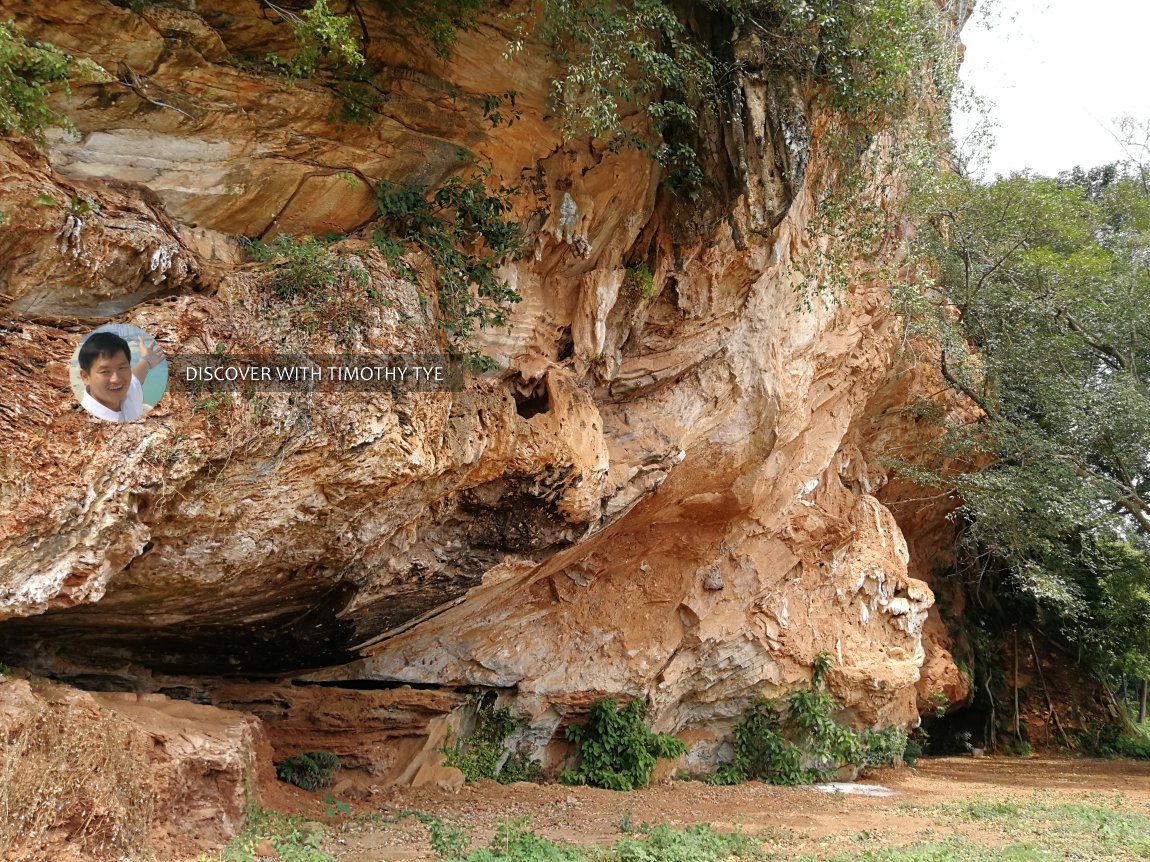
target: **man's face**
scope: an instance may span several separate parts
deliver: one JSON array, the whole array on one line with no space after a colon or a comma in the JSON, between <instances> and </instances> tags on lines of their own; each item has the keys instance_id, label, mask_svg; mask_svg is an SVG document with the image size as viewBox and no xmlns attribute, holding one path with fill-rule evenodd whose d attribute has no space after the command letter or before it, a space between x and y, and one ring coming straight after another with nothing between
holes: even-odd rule
<instances>
[{"instance_id":1,"label":"man's face","mask_svg":"<svg viewBox=\"0 0 1150 862\"><path fill-rule=\"evenodd\" d=\"M91 395L102 404L110 409L119 410L128 392L132 374L130 362L123 353L117 353L111 356L98 356L88 372L81 371L81 377Z\"/></svg>"}]
</instances>

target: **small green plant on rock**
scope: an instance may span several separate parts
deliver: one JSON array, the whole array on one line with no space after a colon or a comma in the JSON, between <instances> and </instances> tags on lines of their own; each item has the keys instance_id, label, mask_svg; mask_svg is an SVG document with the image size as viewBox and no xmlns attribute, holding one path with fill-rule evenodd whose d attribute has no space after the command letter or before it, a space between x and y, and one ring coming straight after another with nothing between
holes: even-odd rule
<instances>
[{"instance_id":1,"label":"small green plant on rock","mask_svg":"<svg viewBox=\"0 0 1150 862\"><path fill-rule=\"evenodd\" d=\"M484 94L482 98L483 102L483 116L495 128L502 124L509 126L522 117L522 111L516 108L517 91L511 90L501 94Z\"/></svg>"},{"instance_id":2,"label":"small green plant on rock","mask_svg":"<svg viewBox=\"0 0 1150 862\"><path fill-rule=\"evenodd\" d=\"M369 320L371 312L380 298L370 274L356 255L340 252L315 236L294 237L281 233L269 242L250 242L250 252L256 261L269 264L270 277L268 283L272 297L284 304L270 301L263 311L276 320L275 325L283 325L282 312L287 312L294 327L308 334L323 333L344 342L354 343L356 335Z\"/></svg>"},{"instance_id":3,"label":"small green plant on rock","mask_svg":"<svg viewBox=\"0 0 1150 862\"><path fill-rule=\"evenodd\" d=\"M338 285L345 274L359 284L366 284L370 276L361 266L347 261L322 240L313 236L295 238L288 234L279 234L269 242L255 241L250 244L251 255L257 262L273 264L271 284L276 295L282 299L291 299L298 296L326 299L330 289Z\"/></svg>"},{"instance_id":4,"label":"small green plant on rock","mask_svg":"<svg viewBox=\"0 0 1150 862\"><path fill-rule=\"evenodd\" d=\"M941 718L945 716L949 705L949 700L944 691L931 691L926 698L926 702L936 718Z\"/></svg>"},{"instance_id":5,"label":"small green plant on rock","mask_svg":"<svg viewBox=\"0 0 1150 862\"><path fill-rule=\"evenodd\" d=\"M513 754L504 760L504 741L523 726L505 706L496 710L490 700L482 700L477 704L474 731L465 738L457 739L443 750L445 756L444 765L461 769L466 780L493 779L505 784L520 781L538 780L541 770L539 763L520 753Z\"/></svg>"},{"instance_id":6,"label":"small green plant on rock","mask_svg":"<svg viewBox=\"0 0 1150 862\"><path fill-rule=\"evenodd\" d=\"M335 770L339 769L340 761L337 756L325 750L316 750L309 753L294 756L274 763L278 779L312 792L329 786L333 783Z\"/></svg>"},{"instance_id":7,"label":"small green plant on rock","mask_svg":"<svg viewBox=\"0 0 1150 862\"><path fill-rule=\"evenodd\" d=\"M279 71L291 78L304 78L314 76L322 63L337 66L358 67L363 65L365 60L358 41L351 33L352 20L349 16L336 14L328 8L326 0L316 0L314 6L298 15L273 4L267 4L292 25L297 51L289 58L285 59L273 54L267 56L268 62Z\"/></svg>"},{"instance_id":8,"label":"small green plant on rock","mask_svg":"<svg viewBox=\"0 0 1150 862\"><path fill-rule=\"evenodd\" d=\"M330 818L337 816L350 816L353 811L352 806L341 800L335 799L333 795L329 794L324 796L323 800L326 806L325 811L326 816Z\"/></svg>"},{"instance_id":9,"label":"small green plant on rock","mask_svg":"<svg viewBox=\"0 0 1150 862\"><path fill-rule=\"evenodd\" d=\"M48 43L28 42L16 28L14 22L0 22L0 134L28 137L42 146L44 142L44 130L52 126L72 127L68 120L49 106L48 98L52 85L58 85L68 92L69 81L79 78L89 80L107 79L108 75L91 61L75 59Z\"/></svg>"},{"instance_id":10,"label":"small green plant on rock","mask_svg":"<svg viewBox=\"0 0 1150 862\"><path fill-rule=\"evenodd\" d=\"M735 731L735 755L731 763L719 769L711 781L717 784L732 784L752 779L759 779L782 785L806 784L829 779L842 765L851 764L864 767L896 764L902 757L907 745L907 734L895 728L856 731L836 721L832 715L841 708L833 697L822 688L831 664L829 653L821 653L814 662L811 687L794 692L782 701L759 700L752 703Z\"/></svg>"},{"instance_id":11,"label":"small green plant on rock","mask_svg":"<svg viewBox=\"0 0 1150 862\"><path fill-rule=\"evenodd\" d=\"M228 392L207 392L197 397L192 404L193 411L203 416L207 425L212 428L218 428L222 420L231 410L234 404L233 396Z\"/></svg>"},{"instance_id":12,"label":"small green plant on rock","mask_svg":"<svg viewBox=\"0 0 1150 862\"><path fill-rule=\"evenodd\" d=\"M431 46L439 57L444 60L450 59L459 32L473 30L478 27L478 14L490 8L488 0L436 0L433 4L416 0L392 0L389 5L406 24L413 27Z\"/></svg>"},{"instance_id":13,"label":"small green plant on rock","mask_svg":"<svg viewBox=\"0 0 1150 862\"><path fill-rule=\"evenodd\" d=\"M576 769L563 771L560 782L571 784L585 784L615 790L632 790L647 784L658 758L672 759L687 752L686 745L670 734L652 732L643 722L645 704L636 698L621 709L613 698L605 698L596 702L591 710L586 724L568 726L567 738L579 745L579 764Z\"/></svg>"},{"instance_id":14,"label":"small green plant on rock","mask_svg":"<svg viewBox=\"0 0 1150 862\"><path fill-rule=\"evenodd\" d=\"M627 268L627 272L624 283L633 291L643 298L648 298L654 295L654 275L645 261L635 266Z\"/></svg>"},{"instance_id":15,"label":"small green plant on rock","mask_svg":"<svg viewBox=\"0 0 1150 862\"><path fill-rule=\"evenodd\" d=\"M466 343L476 328L507 325L507 305L521 301L520 295L497 273L503 261L520 253L523 244L519 227L507 218L512 208L513 189L499 185L490 190L484 182L491 172L484 170L469 178L454 177L430 194L414 185L398 186L382 181L376 191L381 226L374 232L373 242L388 259L399 264L403 248L413 246L426 254L434 267L438 287L438 323L449 338L452 351L483 371L492 367L491 361Z\"/></svg>"}]
</instances>

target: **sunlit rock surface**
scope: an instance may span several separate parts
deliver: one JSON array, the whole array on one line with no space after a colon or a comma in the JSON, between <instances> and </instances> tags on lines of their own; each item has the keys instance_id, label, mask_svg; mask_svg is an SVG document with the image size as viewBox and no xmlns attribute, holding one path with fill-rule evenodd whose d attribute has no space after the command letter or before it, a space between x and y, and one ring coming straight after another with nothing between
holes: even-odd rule
<instances>
[{"instance_id":1,"label":"sunlit rock surface","mask_svg":"<svg viewBox=\"0 0 1150 862\"><path fill-rule=\"evenodd\" d=\"M371 4L361 6L384 100L368 125L350 124L325 80L289 82L257 70L249 61L292 49L290 28L256 0L149 6L138 14L106 2L0 3L0 13L32 36L93 58L111 77L58 98L77 131L53 133L46 158L28 145L0 141L0 300L0 619L0 650L7 659L93 689L181 690L259 714L248 697L213 683L279 685L290 679L358 686L409 684L443 690L421 708L446 714L459 704L454 691L493 687L525 717L541 751L564 716L603 695L647 697L656 729L687 733L707 758L749 701L804 685L820 652L834 656L829 686L856 723L910 726L930 692L966 697L927 584L947 512L899 503L915 493L888 485L887 451L924 444L924 430L897 418L898 407L929 391L899 357L902 329L883 284L867 279L839 301L803 301L796 261L807 251L818 176L830 169L804 83L774 76L745 44L741 105L722 129L706 129L706 158L725 184L694 207L662 187L659 167L641 151L611 152L603 141L565 140L549 117L547 81L556 74L542 45L503 61L508 35L494 21L463 35L447 64ZM67 385L67 363L82 333L111 316L151 331L169 354L260 351L408 353L442 349L425 301L432 275L416 254L421 286L399 278L367 241L377 180L435 185L476 163L518 191L515 213L529 248L502 273L521 296L508 329L485 332L476 341L504 370L470 377L460 391L433 394L339 393L308 397L263 393L210 403L173 389L142 424L103 425L78 408ZM244 239L350 231L339 252L368 272L370 289L348 282L331 316L355 325L301 327L306 301L274 298ZM305 703L334 688L288 688L276 727L307 727ZM483 95L516 91L519 120L496 128L484 116ZM400 736L410 758L425 750L430 718ZM379 775L404 773L395 753L370 760ZM630 273L642 262L654 275L649 296ZM299 749L281 732L276 750Z\"/></svg>"}]
</instances>

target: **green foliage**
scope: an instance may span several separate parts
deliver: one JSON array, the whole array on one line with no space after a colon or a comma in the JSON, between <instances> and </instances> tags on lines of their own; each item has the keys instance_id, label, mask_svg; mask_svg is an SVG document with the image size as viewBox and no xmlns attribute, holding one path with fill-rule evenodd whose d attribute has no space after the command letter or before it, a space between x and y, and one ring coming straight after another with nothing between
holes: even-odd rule
<instances>
[{"instance_id":1,"label":"green foliage","mask_svg":"<svg viewBox=\"0 0 1150 862\"><path fill-rule=\"evenodd\" d=\"M1132 732L1126 732L1116 724L1090 725L1076 735L1076 742L1080 750L1091 755L1102 757L1120 756L1135 759L1150 759L1150 736L1136 727Z\"/></svg>"},{"instance_id":2,"label":"green foliage","mask_svg":"<svg viewBox=\"0 0 1150 862\"><path fill-rule=\"evenodd\" d=\"M1015 625L1022 620L1072 648L1097 673L1138 678L1150 675L1150 398L1150 274L1144 262L1150 249L1150 167L1131 164L1067 173L1056 179L1017 174L983 186L955 175L935 184L922 204L928 227L919 234L920 249L937 262L937 286L947 305L933 313L933 331L941 346L941 370L951 384L982 408L985 419L965 432L969 448L994 455L993 466L949 482L965 503L960 511L960 564L987 615Z\"/></svg>"},{"instance_id":3,"label":"green foliage","mask_svg":"<svg viewBox=\"0 0 1150 862\"><path fill-rule=\"evenodd\" d=\"M460 852L442 852L436 847L437 857L442 862L510 862L581 862L584 856L576 846L568 844L558 844L536 835L528 829L529 818L501 821L497 824L494 835L488 847L469 851L465 856Z\"/></svg>"},{"instance_id":4,"label":"green foliage","mask_svg":"<svg viewBox=\"0 0 1150 862\"><path fill-rule=\"evenodd\" d=\"M512 90L501 94L483 94L483 114L485 119L491 122L492 128L495 128L502 124L509 126L522 117L522 111L516 108L517 91Z\"/></svg>"},{"instance_id":5,"label":"green foliage","mask_svg":"<svg viewBox=\"0 0 1150 862\"><path fill-rule=\"evenodd\" d=\"M76 218L80 218L90 212L99 212L99 206L97 202L85 199L75 194L70 196L69 202L66 208L69 214ZM44 206L61 207L63 206L47 194L42 194L37 197L37 203Z\"/></svg>"},{"instance_id":6,"label":"green foliage","mask_svg":"<svg viewBox=\"0 0 1150 862\"><path fill-rule=\"evenodd\" d=\"M519 302L522 297L497 274L502 261L521 252L522 242L519 227L507 218L512 209L513 189L498 185L490 191L485 183L491 172L484 170L469 178L453 177L429 195L415 185L397 186L385 181L376 190L381 227L374 232L373 242L389 260L398 261L398 250L412 245L427 255L435 269L438 299L439 324L449 338L454 351L480 368L490 368L490 361L466 343L476 329L507 325L507 304Z\"/></svg>"},{"instance_id":7,"label":"green foliage","mask_svg":"<svg viewBox=\"0 0 1150 862\"><path fill-rule=\"evenodd\" d=\"M1033 748L1029 742L1025 740L1011 740L1003 749L1004 753L1012 756L1023 757L1030 757L1034 755Z\"/></svg>"},{"instance_id":8,"label":"green foliage","mask_svg":"<svg viewBox=\"0 0 1150 862\"><path fill-rule=\"evenodd\" d=\"M278 779L309 791L315 791L329 786L333 783L335 771L340 767L339 758L330 752L323 750L316 750L306 754L301 754L276 762L275 767Z\"/></svg>"},{"instance_id":9,"label":"green foliage","mask_svg":"<svg viewBox=\"0 0 1150 862\"><path fill-rule=\"evenodd\" d=\"M713 862L725 862L733 857L749 862L757 862L765 857L757 841L740 833L722 834L704 823L680 831L664 824L642 829L643 834L626 835L608 847L581 848L570 844L553 842L529 831L527 818L500 822L488 847L469 850L469 840L455 829L450 839L444 839L444 825L434 818L421 817L432 832L432 842L438 862Z\"/></svg>"},{"instance_id":10,"label":"green foliage","mask_svg":"<svg viewBox=\"0 0 1150 862\"><path fill-rule=\"evenodd\" d=\"M740 833L720 833L706 824L699 824L683 830L677 830L665 824L660 824L645 830L644 835L626 835L615 842L600 858L606 862L724 862L732 858L748 861L766 859L758 841Z\"/></svg>"},{"instance_id":11,"label":"green foliage","mask_svg":"<svg viewBox=\"0 0 1150 862\"><path fill-rule=\"evenodd\" d=\"M327 817L332 818L338 815L345 816L351 816L353 809L349 804L341 800L337 800L330 794L325 796L323 800L326 806L325 813Z\"/></svg>"},{"instance_id":12,"label":"green foliage","mask_svg":"<svg viewBox=\"0 0 1150 862\"><path fill-rule=\"evenodd\" d=\"M303 817L287 815L250 805L246 813L244 830L234 837L220 853L200 856L198 862L255 862L259 857L255 856L257 846L265 840L270 842L284 862L336 862L336 858L322 849L323 835L319 832L305 830Z\"/></svg>"},{"instance_id":13,"label":"green foliage","mask_svg":"<svg viewBox=\"0 0 1150 862\"><path fill-rule=\"evenodd\" d=\"M703 178L694 149L669 138L677 129L692 129L697 124L699 104L715 104L714 81L715 69L709 54L689 35L681 18L661 0L636 0L620 3L609 0L545 0L540 19L540 35L551 44L553 53L565 67L565 73L552 82L551 97L562 115L566 133L607 137L611 148L630 146L646 149L667 169L669 180L675 190L690 194ZM622 121L622 115L640 109L648 124L649 133L631 131Z\"/></svg>"},{"instance_id":14,"label":"green foliage","mask_svg":"<svg viewBox=\"0 0 1150 862\"><path fill-rule=\"evenodd\" d=\"M370 126L379 118L379 110L387 102L387 95L369 81L343 80L334 85L334 91L339 100L340 109L339 120L361 126Z\"/></svg>"},{"instance_id":15,"label":"green foliage","mask_svg":"<svg viewBox=\"0 0 1150 862\"><path fill-rule=\"evenodd\" d=\"M216 429L221 425L222 420L231 410L234 404L234 400L231 393L226 392L208 392L197 397L193 402L192 407L193 411L203 416L207 425L211 428Z\"/></svg>"},{"instance_id":16,"label":"green foliage","mask_svg":"<svg viewBox=\"0 0 1150 862\"><path fill-rule=\"evenodd\" d=\"M829 654L823 652L815 659L811 687L794 692L781 701L757 700L750 705L735 732L735 754L732 762L719 770L711 781L717 784L732 784L751 779L759 779L782 785L800 785L828 779L844 764L853 764L864 767L896 764L904 755L908 741L905 733L895 728L856 731L835 721L833 716L841 707L822 687L831 665Z\"/></svg>"},{"instance_id":17,"label":"green foliage","mask_svg":"<svg viewBox=\"0 0 1150 862\"><path fill-rule=\"evenodd\" d=\"M733 762L717 771L713 781L718 784L734 784L754 778L766 780L776 784L791 785L810 783L818 779L813 772L804 768L802 749L783 735L783 715L775 703L770 701L754 701L735 730L735 754Z\"/></svg>"},{"instance_id":18,"label":"green foliage","mask_svg":"<svg viewBox=\"0 0 1150 862\"><path fill-rule=\"evenodd\" d=\"M741 0L718 0L714 5L729 9L736 21L758 21L764 28L763 39L767 54L775 65L819 82L828 92L831 105L847 118L872 131L905 112L919 99L926 97L945 105L956 74L955 55L937 4L931 0L766 0L762 2Z\"/></svg>"},{"instance_id":19,"label":"green foliage","mask_svg":"<svg viewBox=\"0 0 1150 862\"><path fill-rule=\"evenodd\" d=\"M478 703L475 714L475 727L471 734L464 739L457 739L443 750L445 765L460 769L468 782L483 779L493 779L505 784L521 781L537 780L541 773L541 764L517 752L505 758L504 741L521 728L522 724L512 717L510 710L505 707L495 709L493 703L485 699Z\"/></svg>"},{"instance_id":20,"label":"green foliage","mask_svg":"<svg viewBox=\"0 0 1150 862\"><path fill-rule=\"evenodd\" d=\"M949 700L944 691L932 691L927 694L926 701L928 706L931 710L936 718L941 718L946 715L949 704Z\"/></svg>"},{"instance_id":21,"label":"green foliage","mask_svg":"<svg viewBox=\"0 0 1150 862\"><path fill-rule=\"evenodd\" d=\"M298 15L275 6L276 11L291 24L296 44L296 50L290 58L284 59L274 54L268 55L267 60L279 71L291 78L307 78L316 74L321 65L352 68L362 66L365 62L358 40L352 33L352 20L350 16L334 14L328 7L327 0L316 0L314 6Z\"/></svg>"},{"instance_id":22,"label":"green foliage","mask_svg":"<svg viewBox=\"0 0 1150 862\"><path fill-rule=\"evenodd\" d=\"M645 261L633 267L628 267L624 283L627 287L635 292L641 297L648 298L654 295L654 283L653 274Z\"/></svg>"},{"instance_id":23,"label":"green foliage","mask_svg":"<svg viewBox=\"0 0 1150 862\"><path fill-rule=\"evenodd\" d=\"M504 763L495 779L503 784L509 784L517 782L540 782L543 776L542 767L539 761L522 752L513 752Z\"/></svg>"},{"instance_id":24,"label":"green foliage","mask_svg":"<svg viewBox=\"0 0 1150 862\"><path fill-rule=\"evenodd\" d=\"M856 732L860 751L860 756L857 764L863 767L893 766L904 760L909 765L913 765L912 760L908 759L906 753L910 745L910 740L905 732L893 727L889 727L879 730L866 729ZM912 759L918 756L912 754Z\"/></svg>"},{"instance_id":25,"label":"green foliage","mask_svg":"<svg viewBox=\"0 0 1150 862\"><path fill-rule=\"evenodd\" d=\"M647 151L664 168L666 184L677 194L695 200L706 181L695 139L703 117L718 119L727 108L732 81L745 71L745 59L729 49L736 32L753 34L770 69L816 82L820 96L841 117L843 138L856 148L877 131L918 111L924 103L945 105L955 77L955 39L934 0L703 0L703 11L658 0L545 0L536 10L500 15L518 23L507 56L524 49L531 26L565 71L551 82L551 97L567 135L601 137L610 149L633 147ZM449 56L458 31L475 29L486 0L441 0L431 3L391 0L388 5L427 39L443 59ZM484 115L496 126L507 119L499 104L515 94L484 97Z\"/></svg>"},{"instance_id":26,"label":"green foliage","mask_svg":"<svg viewBox=\"0 0 1150 862\"><path fill-rule=\"evenodd\" d=\"M1115 745L1115 753L1121 756L1141 760L1150 760L1150 739L1143 735L1122 734L1118 738Z\"/></svg>"},{"instance_id":27,"label":"green foliage","mask_svg":"<svg viewBox=\"0 0 1150 862\"><path fill-rule=\"evenodd\" d=\"M270 264L269 299L262 312L277 326L286 325L310 335L320 333L353 347L359 333L370 320L371 311L379 301L379 294L372 284L371 276L357 256L341 252L317 237L307 236L297 238L281 233L269 243L254 241L249 244L250 253L256 261Z\"/></svg>"},{"instance_id":28,"label":"green foliage","mask_svg":"<svg viewBox=\"0 0 1150 862\"><path fill-rule=\"evenodd\" d=\"M302 296L320 300L328 298L330 291L340 284L345 274L361 284L367 283L368 274L361 266L348 262L332 250L328 244L313 236L295 238L287 234L279 234L270 242L255 241L249 246L252 258L261 263L273 263L271 285L274 292L280 299L291 299Z\"/></svg>"},{"instance_id":29,"label":"green foliage","mask_svg":"<svg viewBox=\"0 0 1150 862\"><path fill-rule=\"evenodd\" d=\"M711 34L706 40L685 24L686 17L661 0L545 0L539 16L539 33L566 71L552 82L552 96L568 134L606 137L610 146L647 149L666 170L666 182L677 193L694 199L706 179L693 140L703 114L719 116L731 79L743 71L742 60L732 59L719 45L739 30L755 34L769 66L815 82L850 131L845 137L856 143L889 123L909 116L925 101L945 104L955 76L955 43L932 0L756 0L705 0ZM621 118L639 112L646 128L629 126ZM521 31L512 49L522 48L525 36Z\"/></svg>"},{"instance_id":30,"label":"green foliage","mask_svg":"<svg viewBox=\"0 0 1150 862\"><path fill-rule=\"evenodd\" d=\"M658 758L674 758L686 753L686 746L672 735L653 732L643 723L645 704L636 698L620 710L614 698L603 698L593 705L586 724L568 726L567 738L579 745L579 766L574 770L565 771L559 779L566 784L586 784L613 790L632 790L646 785Z\"/></svg>"},{"instance_id":31,"label":"green foliage","mask_svg":"<svg viewBox=\"0 0 1150 862\"><path fill-rule=\"evenodd\" d=\"M446 824L438 818L430 815L415 813L415 817L427 826L431 845L437 860L444 862L462 857L467 853L471 843L471 839L463 829L450 824Z\"/></svg>"},{"instance_id":32,"label":"green foliage","mask_svg":"<svg viewBox=\"0 0 1150 862\"><path fill-rule=\"evenodd\" d=\"M921 730L908 738L902 756L903 760L907 766L914 767L917 761L924 753L924 746L928 738L926 732Z\"/></svg>"},{"instance_id":33,"label":"green foliage","mask_svg":"<svg viewBox=\"0 0 1150 862\"><path fill-rule=\"evenodd\" d=\"M416 0L389 0L388 5L393 8L405 23L413 27L432 47L437 55L444 60L449 59L460 31L474 30L478 25L478 14L493 5L487 0L436 0L430 3Z\"/></svg>"},{"instance_id":34,"label":"green foliage","mask_svg":"<svg viewBox=\"0 0 1150 862\"><path fill-rule=\"evenodd\" d=\"M0 134L30 138L40 145L44 143L43 131L50 126L71 127L69 121L50 107L48 101L51 85L60 85L67 93L69 80L81 73L90 76L98 68L89 62L75 60L50 44L29 42L16 29L14 22L0 22Z\"/></svg>"}]
</instances>

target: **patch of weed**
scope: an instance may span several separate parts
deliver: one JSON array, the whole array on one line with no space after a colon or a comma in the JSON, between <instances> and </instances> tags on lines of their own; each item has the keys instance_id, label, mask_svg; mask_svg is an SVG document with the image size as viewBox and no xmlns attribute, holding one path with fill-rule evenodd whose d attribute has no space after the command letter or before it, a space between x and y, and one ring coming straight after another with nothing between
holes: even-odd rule
<instances>
[{"instance_id":1,"label":"patch of weed","mask_svg":"<svg viewBox=\"0 0 1150 862\"><path fill-rule=\"evenodd\" d=\"M314 6L298 15L280 7L272 7L291 25L296 44L296 50L292 56L286 59L274 54L268 55L266 59L273 67L290 78L302 78L314 76L322 65L355 67L362 66L365 61L358 41L351 31L352 21L350 16L336 14L328 8L326 0L316 0Z\"/></svg>"},{"instance_id":2,"label":"patch of weed","mask_svg":"<svg viewBox=\"0 0 1150 862\"><path fill-rule=\"evenodd\" d=\"M739 832L722 833L704 823L682 830L659 824L647 830L644 836L624 836L595 858L601 862L723 862L733 857L746 862L765 858L758 840Z\"/></svg>"},{"instance_id":3,"label":"patch of weed","mask_svg":"<svg viewBox=\"0 0 1150 862\"><path fill-rule=\"evenodd\" d=\"M758 840L741 833L721 833L704 824L680 830L664 824L642 828L641 833L626 835L611 845L582 848L570 844L553 842L530 831L528 818L500 821L489 847L468 850L469 843L455 835L448 842L432 833L432 842L439 862L725 862L733 857L744 862L766 859ZM442 837L442 824L434 818L423 817L431 829L439 828Z\"/></svg>"},{"instance_id":4,"label":"patch of weed","mask_svg":"<svg viewBox=\"0 0 1150 862\"><path fill-rule=\"evenodd\" d=\"M283 862L337 862L336 857L324 851L322 833L304 829L304 818L293 815L286 815L250 804L246 813L245 826L242 832L231 840L224 849L217 854L200 856L197 862L253 862L257 859L256 850L262 842L267 841L276 851Z\"/></svg>"},{"instance_id":5,"label":"patch of weed","mask_svg":"<svg viewBox=\"0 0 1150 862\"><path fill-rule=\"evenodd\" d=\"M381 226L373 233L373 242L394 266L401 263L401 252L410 245L425 252L434 267L437 287L438 323L449 339L454 353L482 371L490 369L493 363L466 343L475 330L508 325L507 308L522 298L497 272L503 261L520 253L523 243L518 225L506 218L512 209L513 189L499 185L490 190L485 183L491 173L486 168L470 178L453 177L432 193L413 185L398 186L382 181L376 191Z\"/></svg>"},{"instance_id":6,"label":"patch of weed","mask_svg":"<svg viewBox=\"0 0 1150 862\"><path fill-rule=\"evenodd\" d=\"M669 734L653 733L643 722L645 704L636 698L620 710L614 698L604 698L594 704L586 724L568 726L567 738L579 745L579 766L574 770L565 770L559 781L570 784L585 784L615 790L632 790L647 784L658 758L675 758L688 751L684 743Z\"/></svg>"},{"instance_id":7,"label":"patch of weed","mask_svg":"<svg viewBox=\"0 0 1150 862\"><path fill-rule=\"evenodd\" d=\"M476 705L474 730L467 737L455 740L443 749L445 765L461 769L467 781L494 779L504 784L520 781L538 780L541 774L540 764L519 752L506 756L504 741L523 726L513 717L507 707L496 709L491 699L481 699Z\"/></svg>"},{"instance_id":8,"label":"patch of weed","mask_svg":"<svg viewBox=\"0 0 1150 862\"><path fill-rule=\"evenodd\" d=\"M309 791L315 791L329 786L333 783L335 770L339 768L340 762L337 756L325 750L316 750L311 752L290 757L275 763L276 775L280 780Z\"/></svg>"},{"instance_id":9,"label":"patch of weed","mask_svg":"<svg viewBox=\"0 0 1150 862\"><path fill-rule=\"evenodd\" d=\"M895 728L856 731L835 721L833 715L841 708L832 696L823 690L823 683L831 666L829 654L824 653L816 658L810 687L796 691L781 701L758 700L752 703L735 731L735 754L731 763L719 769L711 780L717 784L732 784L751 779L759 779L782 785L800 785L828 779L845 763L864 767L896 764L903 757L907 746L907 734Z\"/></svg>"}]
</instances>

